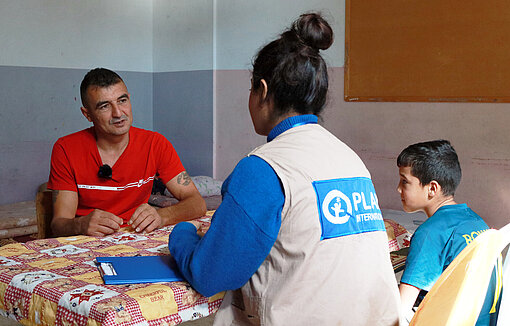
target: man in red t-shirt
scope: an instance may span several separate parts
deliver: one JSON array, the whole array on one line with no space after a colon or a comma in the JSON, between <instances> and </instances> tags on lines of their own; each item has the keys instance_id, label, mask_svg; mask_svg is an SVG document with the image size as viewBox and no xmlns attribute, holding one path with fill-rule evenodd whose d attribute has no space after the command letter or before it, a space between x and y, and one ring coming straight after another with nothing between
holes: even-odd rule
<instances>
[{"instance_id":1,"label":"man in red t-shirt","mask_svg":"<svg viewBox=\"0 0 510 326\"><path fill-rule=\"evenodd\" d=\"M132 114L130 98L127 88L120 76L111 70L99 67L88 72L82 81L80 89L82 104L81 112L94 126L61 138L54 144L51 160L51 167L48 188L53 190L54 213L51 225L54 235L59 236L79 234L102 236L115 232L123 225L130 224L136 232L148 232L165 225L174 224L204 215L206 207L205 203L183 166L171 143L158 133L132 127ZM180 202L175 205L157 210L147 203L151 192L153 181L156 174L164 182L167 188Z\"/></svg>"}]
</instances>

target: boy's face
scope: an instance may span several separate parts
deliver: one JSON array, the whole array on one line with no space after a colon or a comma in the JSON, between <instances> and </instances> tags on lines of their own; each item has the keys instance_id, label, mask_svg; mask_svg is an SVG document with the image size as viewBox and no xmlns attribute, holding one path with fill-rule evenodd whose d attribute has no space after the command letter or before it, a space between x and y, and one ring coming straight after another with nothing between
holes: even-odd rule
<instances>
[{"instance_id":1,"label":"boy's face","mask_svg":"<svg viewBox=\"0 0 510 326\"><path fill-rule=\"evenodd\" d=\"M424 210L428 203L428 198L429 190L427 185L422 186L418 178L411 174L411 167L399 167L399 171L400 179L397 189L401 196L401 199L404 211L409 212L409 213Z\"/></svg>"}]
</instances>

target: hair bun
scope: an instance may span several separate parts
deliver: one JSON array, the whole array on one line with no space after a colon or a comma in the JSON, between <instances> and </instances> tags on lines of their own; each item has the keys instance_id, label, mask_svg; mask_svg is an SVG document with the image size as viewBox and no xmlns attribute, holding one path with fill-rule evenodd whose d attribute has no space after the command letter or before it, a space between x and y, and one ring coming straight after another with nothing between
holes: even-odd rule
<instances>
[{"instance_id":1,"label":"hair bun","mask_svg":"<svg viewBox=\"0 0 510 326\"><path fill-rule=\"evenodd\" d=\"M333 44L333 33L332 29L328 23L320 14L314 13L308 13L300 16L293 24L291 30L307 45L318 50L326 50Z\"/></svg>"}]
</instances>

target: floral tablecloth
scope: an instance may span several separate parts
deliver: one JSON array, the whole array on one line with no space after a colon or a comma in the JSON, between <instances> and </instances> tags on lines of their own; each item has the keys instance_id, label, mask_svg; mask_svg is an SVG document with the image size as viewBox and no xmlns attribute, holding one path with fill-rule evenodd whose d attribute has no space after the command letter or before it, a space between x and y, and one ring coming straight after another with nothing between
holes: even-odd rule
<instances>
[{"instance_id":1,"label":"floral tablecloth","mask_svg":"<svg viewBox=\"0 0 510 326\"><path fill-rule=\"evenodd\" d=\"M95 264L94 259L101 256L143 256L168 255L168 237L173 227L169 226L147 234L136 234L125 228L115 234L104 237L76 236L37 240L24 243L11 244L0 247L0 315L14 319L25 325L156 325L175 325L214 313L220 306L224 293L207 298L194 291L187 282L114 285L105 285ZM200 220L203 229L209 228L211 211ZM141 269L145 266L132 266Z\"/></svg>"}]
</instances>

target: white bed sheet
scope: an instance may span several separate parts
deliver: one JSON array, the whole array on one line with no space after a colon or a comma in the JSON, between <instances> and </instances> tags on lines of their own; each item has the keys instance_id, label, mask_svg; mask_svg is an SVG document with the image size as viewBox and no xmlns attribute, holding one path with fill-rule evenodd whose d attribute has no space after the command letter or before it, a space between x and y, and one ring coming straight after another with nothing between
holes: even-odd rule
<instances>
[{"instance_id":1,"label":"white bed sheet","mask_svg":"<svg viewBox=\"0 0 510 326\"><path fill-rule=\"evenodd\" d=\"M414 234L415 230L428 218L424 212L407 213L403 211L399 210L387 209L381 209L382 214L384 219L390 219L398 223L404 227L409 233Z\"/></svg>"}]
</instances>

